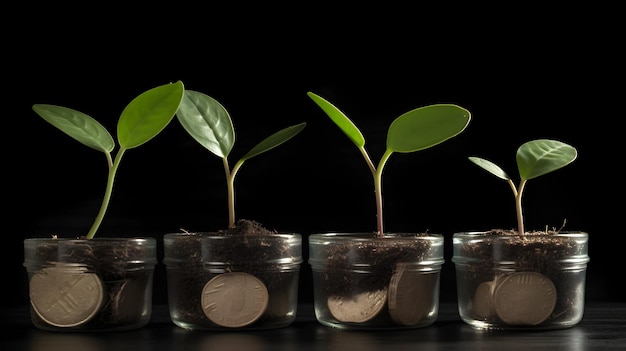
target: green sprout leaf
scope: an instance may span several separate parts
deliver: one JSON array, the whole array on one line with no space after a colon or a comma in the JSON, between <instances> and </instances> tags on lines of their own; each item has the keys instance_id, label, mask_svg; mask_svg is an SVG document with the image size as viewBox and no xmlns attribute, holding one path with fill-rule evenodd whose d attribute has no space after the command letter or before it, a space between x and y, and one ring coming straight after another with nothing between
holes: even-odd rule
<instances>
[{"instance_id":1,"label":"green sprout leaf","mask_svg":"<svg viewBox=\"0 0 626 351\"><path fill-rule=\"evenodd\" d=\"M361 132L347 116L331 103L318 95L311 92L306 93L330 118L348 137L358 148L362 148L365 144L365 140Z\"/></svg>"},{"instance_id":2,"label":"green sprout leaf","mask_svg":"<svg viewBox=\"0 0 626 351\"><path fill-rule=\"evenodd\" d=\"M296 125L285 128L273 134L262 141L255 146L247 153L240 160L246 160L251 158L276 147L283 143L292 138L303 130L307 123L301 123Z\"/></svg>"},{"instance_id":3,"label":"green sprout leaf","mask_svg":"<svg viewBox=\"0 0 626 351\"><path fill-rule=\"evenodd\" d=\"M223 164L227 179L229 219L228 224L229 228L235 227L235 192L234 181L237 173L246 160L265 152L278 146L292 138L302 131L307 123L302 123L285 128L267 137L255 146L236 162L231 171L229 164L228 157L234 145L235 135L233 124L230 116L226 109L215 99L205 94L196 91L186 90L184 99L177 112L178 119L188 134L202 146L223 160Z\"/></svg>"},{"instance_id":4,"label":"green sprout leaf","mask_svg":"<svg viewBox=\"0 0 626 351\"><path fill-rule=\"evenodd\" d=\"M516 155L516 159L521 179L532 179L537 177L554 171L566 166L575 160L577 156L577 150L571 146L560 141L544 139L540 139L525 143L519 147Z\"/></svg>"},{"instance_id":5,"label":"green sprout leaf","mask_svg":"<svg viewBox=\"0 0 626 351\"><path fill-rule=\"evenodd\" d=\"M387 148L392 151L396 152L405 153L413 152L429 148L445 141L461 133L467 126L470 120L470 112L456 105L448 104L437 104L418 108L403 114L394 121L389 128L387 140Z\"/></svg>"},{"instance_id":6,"label":"green sprout leaf","mask_svg":"<svg viewBox=\"0 0 626 351\"><path fill-rule=\"evenodd\" d=\"M488 160L482 158L476 157L469 157L469 160L491 173L500 178L504 180L509 180L511 179L505 171L501 169L498 165Z\"/></svg>"},{"instance_id":7,"label":"green sprout leaf","mask_svg":"<svg viewBox=\"0 0 626 351\"><path fill-rule=\"evenodd\" d=\"M233 125L229 114L225 108L216 100L209 96L196 91L187 90L177 114L178 120L186 131L199 143L205 148L217 156L223 158L227 157L232 150L235 140L235 134Z\"/></svg>"},{"instance_id":8,"label":"green sprout leaf","mask_svg":"<svg viewBox=\"0 0 626 351\"><path fill-rule=\"evenodd\" d=\"M151 139L161 132L170 122L176 113L181 102L184 90L183 83L179 81L178 83L164 85L151 89L138 96L129 103L123 111L119 119L117 127L119 145L123 149L129 149L134 148L143 144Z\"/></svg>"},{"instance_id":9,"label":"green sprout leaf","mask_svg":"<svg viewBox=\"0 0 626 351\"><path fill-rule=\"evenodd\" d=\"M31 107L38 115L51 124L71 137L85 145L98 151L107 153L112 151L115 146L115 142L110 133L97 121L91 117L81 112L68 108L60 106L45 104L36 104Z\"/></svg>"},{"instance_id":10,"label":"green sprout leaf","mask_svg":"<svg viewBox=\"0 0 626 351\"><path fill-rule=\"evenodd\" d=\"M106 187L100 209L91 227L84 238L92 239L98 230L106 213L111 198L114 182L119 165L126 150L142 145L156 136L166 127L173 118L183 98L184 86L179 80L177 83L167 84L148 90L131 101L123 111L119 118L117 128L120 147L114 161L110 155L116 145L109 132L98 122L91 117L81 112L61 106L42 104L34 104L32 109L41 117L63 132L87 146L105 154L108 167L108 174Z\"/></svg>"},{"instance_id":11,"label":"green sprout leaf","mask_svg":"<svg viewBox=\"0 0 626 351\"><path fill-rule=\"evenodd\" d=\"M376 167L365 149L365 140L361 132L348 117L331 103L318 95L308 91L307 94L352 141L358 148L365 160L374 178L377 214L377 223L378 235L384 236L383 218L382 175L384 166L393 152L407 153L421 150L432 147L457 135L463 131L469 123L471 118L471 112L457 105L451 104L436 104L415 109L403 114L395 119L389 127L387 135L387 149Z\"/></svg>"},{"instance_id":12,"label":"green sprout leaf","mask_svg":"<svg viewBox=\"0 0 626 351\"><path fill-rule=\"evenodd\" d=\"M470 161L507 182L511 188L515 198L516 210L518 225L518 235L525 235L524 220L522 204L522 197L523 191L528 180L541 176L559 169L573 162L577 157L577 150L572 146L556 140L544 139L536 139L523 144L517 149L516 158L520 178L520 182L517 187L511 178L498 166L492 162L479 157L467 157Z\"/></svg>"}]
</instances>

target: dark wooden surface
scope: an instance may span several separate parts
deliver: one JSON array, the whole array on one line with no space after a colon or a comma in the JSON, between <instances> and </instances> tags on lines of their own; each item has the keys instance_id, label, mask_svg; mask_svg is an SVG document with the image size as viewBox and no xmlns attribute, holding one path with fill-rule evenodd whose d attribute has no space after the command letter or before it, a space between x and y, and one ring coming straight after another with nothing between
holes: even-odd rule
<instances>
[{"instance_id":1,"label":"dark wooden surface","mask_svg":"<svg viewBox=\"0 0 626 351\"><path fill-rule=\"evenodd\" d=\"M583 320L575 327L561 330L528 332L512 331L478 331L463 323L458 316L456 303L441 303L439 317L433 325L419 329L386 332L342 331L323 326L316 321L312 305L306 304L299 306L297 319L290 327L266 331L238 331L228 332L188 331L175 326L168 317L167 305L154 306L151 322L143 328L133 331L97 333L64 333L41 331L31 325L27 308L21 307L2 310L2 335L0 343L0 350L5 351L29 350L33 351L74 350L86 351L99 350L113 351L130 350L136 351L149 350L153 351L168 350L184 351L205 350L217 351L222 350L269 350L273 351L290 350L340 350L344 351L395 350L429 351L434 350L534 350L626 350L626 303L605 303L597 302L586 304Z\"/></svg>"}]
</instances>

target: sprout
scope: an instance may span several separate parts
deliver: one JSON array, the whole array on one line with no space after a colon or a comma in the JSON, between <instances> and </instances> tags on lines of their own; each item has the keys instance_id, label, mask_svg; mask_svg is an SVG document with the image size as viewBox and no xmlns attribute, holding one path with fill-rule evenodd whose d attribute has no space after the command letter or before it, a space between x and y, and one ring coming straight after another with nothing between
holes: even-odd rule
<instances>
[{"instance_id":1,"label":"sprout","mask_svg":"<svg viewBox=\"0 0 626 351\"><path fill-rule=\"evenodd\" d=\"M512 180L505 171L492 162L482 158L476 157L469 157L469 160L501 179L507 181L513 192L515 199L519 235L524 235L524 221L522 207L522 194L528 180L532 179L559 169L569 164L575 160L577 156L577 150L573 147L565 143L559 141L546 139L536 139L523 144L517 149L516 159L520 177L520 182L517 188Z\"/></svg>"},{"instance_id":2,"label":"sprout","mask_svg":"<svg viewBox=\"0 0 626 351\"><path fill-rule=\"evenodd\" d=\"M151 89L139 95L126 106L118 120L117 129L118 142L120 147L114 160L111 154L115 147L115 142L109 132L98 122L88 115L72 109L60 106L44 104L33 104L32 109L45 120L79 142L91 148L104 153L106 157L108 166L108 177L105 193L97 216L86 236L87 239L92 239L98 230L107 210L111 197L116 174L123 155L129 149L135 148L149 141L161 132L173 118L182 100L184 89L183 83L179 81Z\"/></svg>"},{"instance_id":3,"label":"sprout","mask_svg":"<svg viewBox=\"0 0 626 351\"><path fill-rule=\"evenodd\" d=\"M348 137L357 147L366 161L374 179L376 202L378 236L384 236L383 218L382 175L384 166L393 152L408 153L427 149L451 138L462 132L470 122L471 116L469 111L459 106L452 104L436 104L418 108L407 112L396 118L391 124L388 130L386 145L386 150L377 166L375 166L365 148L365 139L360 131L346 115L332 104L323 98L311 92L307 92L309 96Z\"/></svg>"},{"instance_id":4,"label":"sprout","mask_svg":"<svg viewBox=\"0 0 626 351\"><path fill-rule=\"evenodd\" d=\"M285 128L271 135L256 145L237 162L231 170L229 165L228 157L234 145L235 139L234 128L229 113L219 102L211 97L196 91L186 90L177 114L178 119L185 130L203 147L222 159L227 181L229 218L228 227L235 228L235 190L234 181L237 173L246 160L276 147L292 138L304 129L307 123L302 123Z\"/></svg>"}]
</instances>

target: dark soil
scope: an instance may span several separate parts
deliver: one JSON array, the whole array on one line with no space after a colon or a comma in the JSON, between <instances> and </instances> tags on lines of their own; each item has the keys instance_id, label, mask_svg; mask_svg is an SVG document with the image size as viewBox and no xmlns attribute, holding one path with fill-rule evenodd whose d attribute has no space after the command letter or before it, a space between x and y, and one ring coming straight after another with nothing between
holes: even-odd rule
<instances>
[{"instance_id":1,"label":"dark soil","mask_svg":"<svg viewBox=\"0 0 626 351\"><path fill-rule=\"evenodd\" d=\"M328 245L327 250L322 256L327 258L325 294L346 297L364 292L373 291L387 288L398 263L416 263L432 255L430 241L404 241L400 244L398 241L381 239L366 241L347 241L345 245ZM367 274L355 274L355 263L362 263L366 265ZM376 234L372 234L372 239L376 239Z\"/></svg>"},{"instance_id":2,"label":"dark soil","mask_svg":"<svg viewBox=\"0 0 626 351\"><path fill-rule=\"evenodd\" d=\"M218 231L219 234L230 235L250 235L254 236L263 235L274 234L278 232L267 229L257 222L255 221L242 219L237 221L235 227L230 228L223 230Z\"/></svg>"},{"instance_id":3,"label":"dark soil","mask_svg":"<svg viewBox=\"0 0 626 351\"><path fill-rule=\"evenodd\" d=\"M526 232L524 236L517 235L517 231L511 230L494 229L487 232L487 236L491 235L495 237L507 235L514 239L508 241L505 246L501 247L498 251L501 257L505 257L515 258L516 270L522 271L524 270L541 272L548 275L555 266L553 262L564 259L566 257L580 254L580 247L574 239L569 239L561 237L556 237L557 231L538 231ZM474 257L485 261L492 265L494 261L501 258L494 255L493 241L484 240L478 243L467 245L461 248L460 253L463 256Z\"/></svg>"},{"instance_id":4,"label":"dark soil","mask_svg":"<svg viewBox=\"0 0 626 351\"><path fill-rule=\"evenodd\" d=\"M267 260L272 257L282 257L290 248L287 246L279 246L274 243L270 244L270 238L266 241L262 240L262 236L269 236L278 233L263 227L260 223L250 220L242 219L237 221L235 226L227 229L220 230L210 234L220 236L239 236L240 240L230 243L233 245L225 247L220 246L218 252L208 254L221 257L221 261L236 262L244 262L243 264L253 267L260 262ZM176 240L176 246L168 249L168 256L175 257L189 257L190 261L202 262L201 244L200 241L202 233L190 233L188 240ZM235 270L239 268L247 268L249 267L231 266L231 269ZM212 250L212 246L204 249Z\"/></svg>"}]
</instances>

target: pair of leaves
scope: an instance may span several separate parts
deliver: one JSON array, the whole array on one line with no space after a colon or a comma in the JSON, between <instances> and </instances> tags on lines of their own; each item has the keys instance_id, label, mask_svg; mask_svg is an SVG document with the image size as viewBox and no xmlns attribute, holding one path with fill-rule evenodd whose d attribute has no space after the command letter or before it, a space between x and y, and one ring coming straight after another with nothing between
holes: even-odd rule
<instances>
[{"instance_id":1,"label":"pair of leaves","mask_svg":"<svg viewBox=\"0 0 626 351\"><path fill-rule=\"evenodd\" d=\"M181 101L184 89L183 83L179 82L160 86L149 90L136 97L125 108L118 119L117 130L118 141L122 149L130 149L140 146L156 136L165 128L174 116ZM43 104L35 104L32 109L45 120L71 137L89 147L102 152L109 153L115 148L115 142L110 133L96 120L88 115L70 108L55 105Z\"/></svg>"},{"instance_id":2,"label":"pair of leaves","mask_svg":"<svg viewBox=\"0 0 626 351\"><path fill-rule=\"evenodd\" d=\"M529 180L554 171L566 166L574 161L577 157L577 150L572 146L557 140L543 139L537 139L522 144L518 149L516 155L516 160L521 180ZM490 161L479 157L469 157L469 160L491 173L500 178L507 181L511 179L509 175L497 165Z\"/></svg>"},{"instance_id":3,"label":"pair of leaves","mask_svg":"<svg viewBox=\"0 0 626 351\"><path fill-rule=\"evenodd\" d=\"M459 106L451 104L436 104L414 109L403 114L394 120L388 130L386 145L388 150L394 152L406 153L418 151L432 147L457 135L463 131L469 123L471 116L469 111ZM358 148L363 148L365 144L365 139L361 132L347 116L330 102L316 94L308 92L308 96L316 103Z\"/></svg>"},{"instance_id":4,"label":"pair of leaves","mask_svg":"<svg viewBox=\"0 0 626 351\"><path fill-rule=\"evenodd\" d=\"M191 90L186 90L181 104L177 114L178 119L185 130L202 146L217 156L224 159L228 157L235 143L235 133L231 117L223 105L213 98L203 93ZM306 123L301 123L283 129L267 137L255 146L240 159L241 162L274 148L292 138L305 128Z\"/></svg>"}]
</instances>

